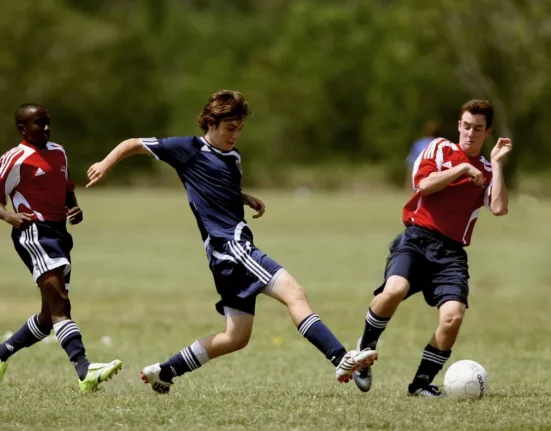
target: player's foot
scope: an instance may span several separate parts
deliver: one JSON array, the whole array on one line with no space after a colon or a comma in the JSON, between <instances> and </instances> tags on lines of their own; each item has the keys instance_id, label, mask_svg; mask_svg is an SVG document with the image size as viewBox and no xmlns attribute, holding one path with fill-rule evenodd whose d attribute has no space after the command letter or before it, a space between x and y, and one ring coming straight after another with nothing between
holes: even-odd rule
<instances>
[{"instance_id":1,"label":"player's foot","mask_svg":"<svg viewBox=\"0 0 551 431\"><path fill-rule=\"evenodd\" d=\"M109 363L91 363L89 366L88 372L84 380L79 380L80 390L85 393L95 390L99 384L112 378L121 369L123 364L120 360L116 359Z\"/></svg>"},{"instance_id":2,"label":"player's foot","mask_svg":"<svg viewBox=\"0 0 551 431\"><path fill-rule=\"evenodd\" d=\"M372 374L371 366L361 368L354 372L353 377L354 381L359 389L363 392L367 392L371 389L373 377ZM357 350L361 352L361 341L362 337L359 337L357 344ZM374 346L365 349L376 350Z\"/></svg>"},{"instance_id":3,"label":"player's foot","mask_svg":"<svg viewBox=\"0 0 551 431\"><path fill-rule=\"evenodd\" d=\"M161 380L160 375L161 369L159 363L147 366L140 372L141 378L145 384L150 384L153 390L158 393L163 394L167 394L170 390L170 386L173 384L172 381L168 382Z\"/></svg>"},{"instance_id":4,"label":"player's foot","mask_svg":"<svg viewBox=\"0 0 551 431\"><path fill-rule=\"evenodd\" d=\"M437 385L428 384L420 388L415 388L408 384L407 396L417 396L431 398L435 398L443 396L442 392L439 389Z\"/></svg>"},{"instance_id":5,"label":"player's foot","mask_svg":"<svg viewBox=\"0 0 551 431\"><path fill-rule=\"evenodd\" d=\"M1 382L8 368L8 363L3 361L0 361L0 382Z\"/></svg>"},{"instance_id":6,"label":"player's foot","mask_svg":"<svg viewBox=\"0 0 551 431\"><path fill-rule=\"evenodd\" d=\"M377 357L377 351L366 349L359 352L356 350L352 350L346 353L339 364L336 368L336 376L338 381L342 383L347 383L351 379L354 372L359 369L372 366Z\"/></svg>"}]
</instances>

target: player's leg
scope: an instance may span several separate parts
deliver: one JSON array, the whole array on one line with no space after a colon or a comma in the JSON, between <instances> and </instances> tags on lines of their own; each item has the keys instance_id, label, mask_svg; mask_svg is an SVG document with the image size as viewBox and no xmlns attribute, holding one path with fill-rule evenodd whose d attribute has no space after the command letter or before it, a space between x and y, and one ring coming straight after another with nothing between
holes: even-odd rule
<instances>
[{"instance_id":1,"label":"player's leg","mask_svg":"<svg viewBox=\"0 0 551 431\"><path fill-rule=\"evenodd\" d=\"M370 365L377 359L376 351L364 352L359 352L355 350L348 352L341 343L321 320L320 316L313 312L302 286L286 271L281 268L273 277L264 290L265 293L285 305L299 332L330 360L336 368L337 379L341 382L348 382L356 369Z\"/></svg>"},{"instance_id":2,"label":"player's leg","mask_svg":"<svg viewBox=\"0 0 551 431\"><path fill-rule=\"evenodd\" d=\"M0 344L0 381L1 381L7 369L7 360L21 349L31 346L48 336L52 329L52 323L48 305L43 299L40 313L29 317L23 326L17 331L7 340ZM31 272L34 274L36 261L36 250L29 246L30 240L33 236L33 229L32 226L23 231L12 229L12 238L16 250L20 257Z\"/></svg>"},{"instance_id":3,"label":"player's leg","mask_svg":"<svg viewBox=\"0 0 551 431\"><path fill-rule=\"evenodd\" d=\"M162 364L154 364L144 368L141 373L142 379L145 383L151 384L153 390L159 393L168 393L174 378L196 370L210 360L242 349L247 346L251 336L254 319L254 314L228 307L224 307L224 312L226 319L225 331L205 337L196 341L182 350Z\"/></svg>"},{"instance_id":4,"label":"player's leg","mask_svg":"<svg viewBox=\"0 0 551 431\"><path fill-rule=\"evenodd\" d=\"M114 360L109 363L89 363L79 327L71 318L71 305L69 297L69 292L66 288L66 280L68 280L68 274L64 274L65 267L61 267L44 273L38 278L37 283L41 291L43 300L48 305L54 332L61 346L65 351L76 370L79 380L79 385L82 392L88 392L96 389L99 384L113 377L122 367L122 361Z\"/></svg>"},{"instance_id":5,"label":"player's leg","mask_svg":"<svg viewBox=\"0 0 551 431\"><path fill-rule=\"evenodd\" d=\"M430 248L434 254L430 256L433 266L433 276L431 285L422 291L428 304L439 308L439 324L429 343L425 346L420 364L412 382L408 387L408 394L432 397L440 395L440 391L431 383L450 357L468 305L468 272L467 255L461 246L449 245L447 241L435 240Z\"/></svg>"},{"instance_id":6,"label":"player's leg","mask_svg":"<svg viewBox=\"0 0 551 431\"><path fill-rule=\"evenodd\" d=\"M450 300L441 305L439 311L439 324L436 331L423 351L422 359L417 371L412 382L408 387L408 393L411 395L439 396L440 392L436 386L432 385L433 380L442 369L451 355L451 350L455 342L461 326L466 309L466 304L460 301Z\"/></svg>"},{"instance_id":7,"label":"player's leg","mask_svg":"<svg viewBox=\"0 0 551 431\"><path fill-rule=\"evenodd\" d=\"M422 261L416 235L407 230L395 239L390 248L390 252L385 270L385 281L376 291L366 314L363 335L358 339L357 349L370 349L375 350L379 339L401 302L410 295L418 291L411 284L410 280L415 280L416 266L421 266ZM367 392L372 388L373 376L371 367L365 367L354 373L353 378L358 388L363 392Z\"/></svg>"}]
</instances>

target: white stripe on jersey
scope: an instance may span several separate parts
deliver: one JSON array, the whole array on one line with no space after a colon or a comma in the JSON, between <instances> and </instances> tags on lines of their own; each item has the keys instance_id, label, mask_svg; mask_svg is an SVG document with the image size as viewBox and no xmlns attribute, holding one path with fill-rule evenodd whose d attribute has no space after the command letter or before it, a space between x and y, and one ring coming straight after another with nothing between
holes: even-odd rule
<instances>
[{"instance_id":1,"label":"white stripe on jersey","mask_svg":"<svg viewBox=\"0 0 551 431\"><path fill-rule=\"evenodd\" d=\"M2 158L2 162L0 166L0 178L3 178L7 172L10 165L13 160L20 155L24 153L24 149L19 147L16 147L5 154Z\"/></svg>"},{"instance_id":2,"label":"white stripe on jersey","mask_svg":"<svg viewBox=\"0 0 551 431\"><path fill-rule=\"evenodd\" d=\"M23 150L23 154L17 153L16 157L6 165L5 169L7 173L5 184L5 195L6 199L18 185L20 181L20 172L21 164L31 155L36 151L32 148L21 146ZM11 169L9 168L12 163Z\"/></svg>"},{"instance_id":3,"label":"white stripe on jersey","mask_svg":"<svg viewBox=\"0 0 551 431\"><path fill-rule=\"evenodd\" d=\"M151 138L139 138L139 140L145 149L151 153L157 160L160 160L158 156L149 148L148 149L148 145L155 145L159 144L159 142L157 138L153 137Z\"/></svg>"}]
</instances>

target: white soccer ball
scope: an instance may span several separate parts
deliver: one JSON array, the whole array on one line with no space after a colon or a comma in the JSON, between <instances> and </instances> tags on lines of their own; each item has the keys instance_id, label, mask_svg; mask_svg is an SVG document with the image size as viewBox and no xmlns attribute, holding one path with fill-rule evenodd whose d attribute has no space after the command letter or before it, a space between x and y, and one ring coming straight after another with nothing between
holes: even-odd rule
<instances>
[{"instance_id":1,"label":"white soccer ball","mask_svg":"<svg viewBox=\"0 0 551 431\"><path fill-rule=\"evenodd\" d=\"M445 392L448 398L456 399L460 400L465 399L474 399L481 398L489 393L489 379L486 370L477 362L470 360L461 360L451 365L446 372L444 379L444 386Z\"/></svg>"}]
</instances>

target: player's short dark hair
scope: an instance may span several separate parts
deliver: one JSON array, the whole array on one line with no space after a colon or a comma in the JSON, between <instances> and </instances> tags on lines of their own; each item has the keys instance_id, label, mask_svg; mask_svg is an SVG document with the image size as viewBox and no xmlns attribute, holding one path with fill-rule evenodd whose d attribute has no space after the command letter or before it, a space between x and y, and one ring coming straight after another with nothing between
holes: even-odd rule
<instances>
[{"instance_id":1,"label":"player's short dark hair","mask_svg":"<svg viewBox=\"0 0 551 431\"><path fill-rule=\"evenodd\" d=\"M460 113L460 118L462 117L463 113L468 112L474 115L484 115L486 120L486 128L491 128L493 123L494 109L492 105L488 100L472 99L465 103L462 107Z\"/></svg>"},{"instance_id":2,"label":"player's short dark hair","mask_svg":"<svg viewBox=\"0 0 551 431\"><path fill-rule=\"evenodd\" d=\"M249 115L250 111L249 104L243 95L238 91L222 90L210 96L207 103L198 117L198 125L201 130L207 133L209 125L213 125L217 126L222 120L231 121L235 120L242 121Z\"/></svg>"},{"instance_id":3,"label":"player's short dark hair","mask_svg":"<svg viewBox=\"0 0 551 431\"><path fill-rule=\"evenodd\" d=\"M25 122L33 110L34 111L41 109L45 109L43 106L35 103L24 103L17 108L15 112L14 117L16 125L18 125Z\"/></svg>"}]
</instances>

